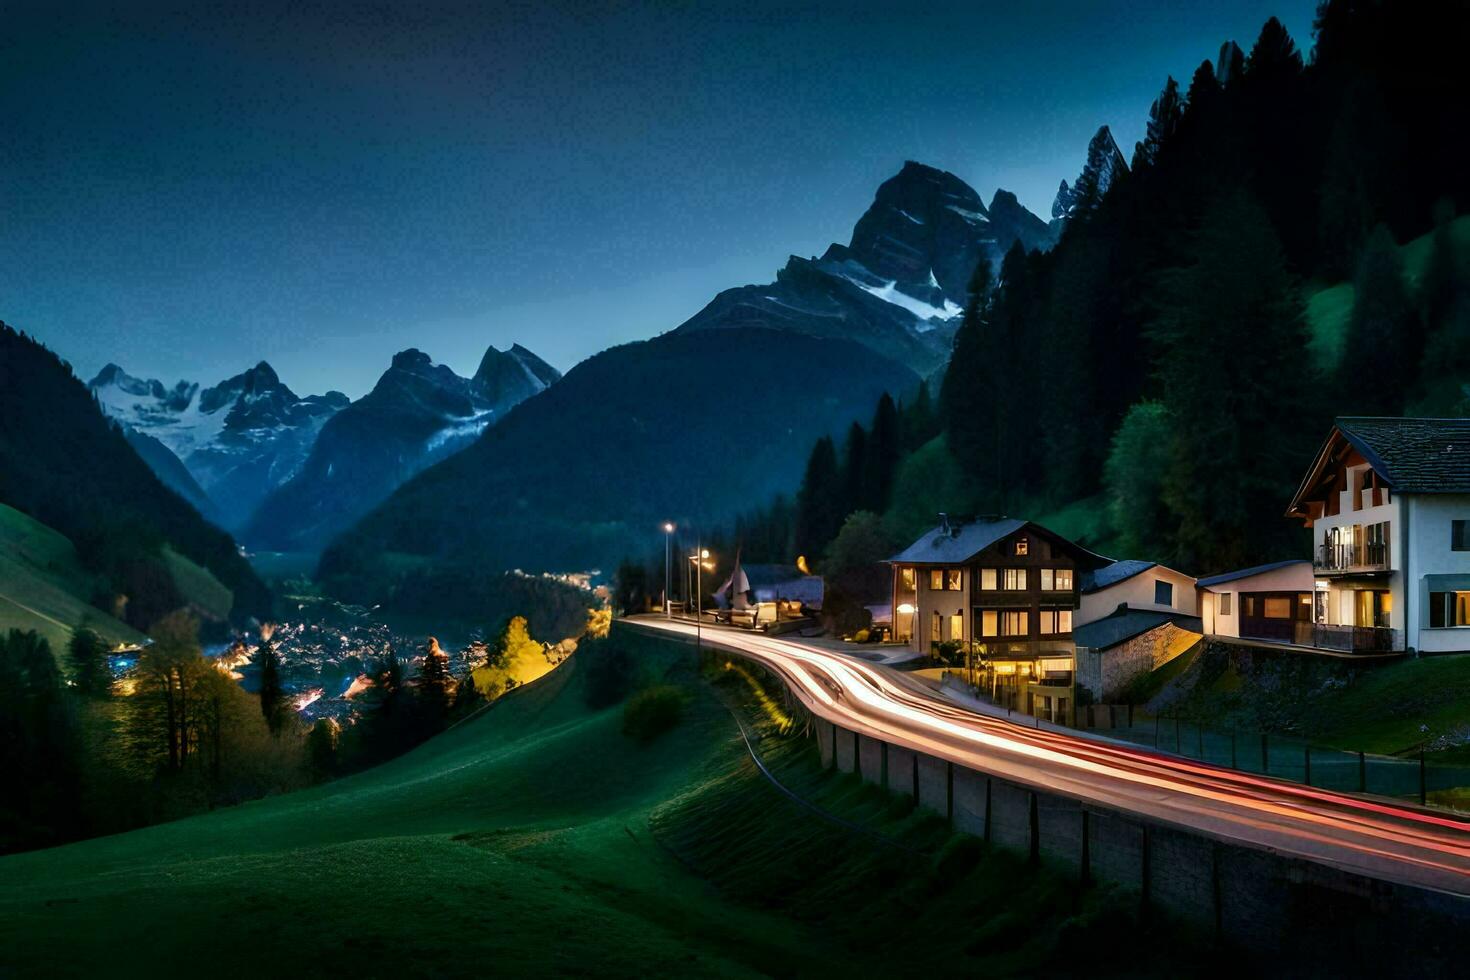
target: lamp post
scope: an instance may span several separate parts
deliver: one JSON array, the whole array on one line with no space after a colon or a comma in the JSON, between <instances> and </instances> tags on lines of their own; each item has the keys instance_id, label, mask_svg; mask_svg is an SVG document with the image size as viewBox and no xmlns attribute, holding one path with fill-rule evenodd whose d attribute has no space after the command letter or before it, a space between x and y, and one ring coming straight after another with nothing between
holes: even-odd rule
<instances>
[{"instance_id":1,"label":"lamp post","mask_svg":"<svg viewBox=\"0 0 1470 980\"><path fill-rule=\"evenodd\" d=\"M669 596L671 577L671 536L676 526L671 522L665 522L662 527L666 537L666 570L663 594L663 603L667 619L671 617L671 605L669 601Z\"/></svg>"}]
</instances>

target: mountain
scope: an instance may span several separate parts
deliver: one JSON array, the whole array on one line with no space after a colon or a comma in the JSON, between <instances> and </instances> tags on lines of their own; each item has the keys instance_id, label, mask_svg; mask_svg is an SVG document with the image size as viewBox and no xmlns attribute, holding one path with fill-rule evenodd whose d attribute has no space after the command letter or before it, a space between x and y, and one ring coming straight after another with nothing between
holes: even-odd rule
<instances>
[{"instance_id":1,"label":"mountain","mask_svg":"<svg viewBox=\"0 0 1470 980\"><path fill-rule=\"evenodd\" d=\"M911 161L878 188L874 201L857 222L848 245L832 244L819 259L791 256L774 283L738 287L721 292L705 308L677 329L686 332L714 329L764 327L856 341L927 376L945 363L976 264L984 256L997 268L1003 255L1017 239L1029 249L1049 249L1055 236L1045 222L1022 207L1011 192L997 190L989 208L972 188L953 174Z\"/></svg>"},{"instance_id":2,"label":"mountain","mask_svg":"<svg viewBox=\"0 0 1470 980\"><path fill-rule=\"evenodd\" d=\"M315 551L386 498L397 487L424 468L464 448L512 408L556 382L561 374L519 343L504 351L488 348L474 376L467 380L415 348L398 353L371 392L327 420L299 473L267 496L241 535L249 544L266 550Z\"/></svg>"},{"instance_id":3,"label":"mountain","mask_svg":"<svg viewBox=\"0 0 1470 980\"><path fill-rule=\"evenodd\" d=\"M733 327L719 330L681 331L609 349L581 363L545 392L519 406L468 448L410 479L324 553L319 572L334 593L357 601L388 602L400 588L422 596L423 586L403 580L431 576L447 584L440 590L438 611L475 615L475 606L454 590L472 593L477 579L515 566L533 571L607 568L622 556L656 546L661 521L708 527L738 511L755 507L792 485L802 470L813 434L843 430L853 419L868 417L881 392L907 393L918 385L913 371L857 342L765 328Z\"/></svg>"},{"instance_id":4,"label":"mountain","mask_svg":"<svg viewBox=\"0 0 1470 980\"><path fill-rule=\"evenodd\" d=\"M294 476L302 466L324 422L349 404L340 391L298 398L265 361L208 389L183 381L167 389L159 380L134 378L116 364L108 364L89 384L103 410L133 431L150 436L176 456L211 503L210 516L228 529L241 528L266 494ZM178 487L177 476L165 459L154 453L143 453L167 485Z\"/></svg>"},{"instance_id":5,"label":"mountain","mask_svg":"<svg viewBox=\"0 0 1470 980\"><path fill-rule=\"evenodd\" d=\"M1069 186L1066 180L1062 180L1051 209L1052 219L1050 226L1054 233L1059 233L1061 226L1081 209L1091 209L1102 199L1119 176L1128 172L1127 163L1108 126L1103 125L1089 142L1083 168L1075 183Z\"/></svg>"},{"instance_id":6,"label":"mountain","mask_svg":"<svg viewBox=\"0 0 1470 980\"><path fill-rule=\"evenodd\" d=\"M166 487L132 447L120 428L101 413L91 394L66 364L37 342L0 323L0 501L71 540L83 565L106 580L107 611L144 630L161 614L185 605L202 614L219 611L214 603L194 603L182 558L203 567L226 588L224 605L231 619L270 615L271 597L227 534L205 521L194 508Z\"/></svg>"}]
</instances>

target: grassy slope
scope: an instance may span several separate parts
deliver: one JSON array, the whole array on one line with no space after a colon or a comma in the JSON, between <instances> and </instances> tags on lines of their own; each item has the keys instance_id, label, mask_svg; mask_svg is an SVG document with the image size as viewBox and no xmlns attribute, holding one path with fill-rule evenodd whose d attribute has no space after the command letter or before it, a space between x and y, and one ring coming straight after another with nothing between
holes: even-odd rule
<instances>
[{"instance_id":1,"label":"grassy slope","mask_svg":"<svg viewBox=\"0 0 1470 980\"><path fill-rule=\"evenodd\" d=\"M35 630L48 640L55 652L64 648L74 628L86 619L111 644L140 642L144 636L125 624L91 606L87 601L95 586L94 578L81 566L69 539L14 509L0 503L0 630Z\"/></svg>"},{"instance_id":2,"label":"grassy slope","mask_svg":"<svg viewBox=\"0 0 1470 980\"><path fill-rule=\"evenodd\" d=\"M218 951L227 950L226 974L260 973L302 966L353 975L595 974L618 975L856 974L918 962L952 971L1030 972L1063 944L1090 962L1109 929L1127 930L1128 916L1106 890L1078 898L1062 881L970 843L957 852L941 822L914 813L853 780L817 772L807 740L772 745L784 775L809 793L943 857L901 854L825 822L778 794L755 773L724 709L669 647L640 640L631 651L649 673L679 680L695 692L679 729L643 747L622 736L620 709L587 710L577 658L478 717L383 767L330 785L137 832L0 860L0 972L127 973L149 964L219 964ZM1124 962L1132 972L1146 967L1132 946ZM914 944L898 943L923 915Z\"/></svg>"},{"instance_id":3,"label":"grassy slope","mask_svg":"<svg viewBox=\"0 0 1470 980\"><path fill-rule=\"evenodd\" d=\"M1445 750L1443 741L1470 740L1470 655L1431 657L1366 668L1341 661L1288 655L1260 660L1250 671L1213 655L1191 662L1179 676L1185 691L1180 707L1188 714L1205 720L1207 725L1293 734L1322 746L1390 755L1415 752L1426 742L1442 750L1436 755L1445 762L1470 760L1470 744Z\"/></svg>"},{"instance_id":4,"label":"grassy slope","mask_svg":"<svg viewBox=\"0 0 1470 980\"><path fill-rule=\"evenodd\" d=\"M1309 346L1316 360L1326 365L1334 365L1338 359L1354 300L1354 288L1351 282L1311 288L1306 296L1307 316L1310 334ZM1411 290L1416 288L1427 266L1432 246L1432 232L1410 241L1401 247L1406 277ZM1463 261L1470 262L1470 216L1462 216L1452 223L1452 232L1457 254Z\"/></svg>"}]
</instances>

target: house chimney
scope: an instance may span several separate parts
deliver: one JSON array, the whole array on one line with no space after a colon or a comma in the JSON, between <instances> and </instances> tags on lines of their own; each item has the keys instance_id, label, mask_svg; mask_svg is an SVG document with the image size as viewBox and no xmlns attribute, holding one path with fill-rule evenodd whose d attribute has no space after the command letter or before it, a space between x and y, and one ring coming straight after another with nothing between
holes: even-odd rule
<instances>
[{"instance_id":1,"label":"house chimney","mask_svg":"<svg viewBox=\"0 0 1470 980\"><path fill-rule=\"evenodd\" d=\"M941 534L947 535L951 531L947 513L941 511L938 516L939 518L939 529Z\"/></svg>"}]
</instances>

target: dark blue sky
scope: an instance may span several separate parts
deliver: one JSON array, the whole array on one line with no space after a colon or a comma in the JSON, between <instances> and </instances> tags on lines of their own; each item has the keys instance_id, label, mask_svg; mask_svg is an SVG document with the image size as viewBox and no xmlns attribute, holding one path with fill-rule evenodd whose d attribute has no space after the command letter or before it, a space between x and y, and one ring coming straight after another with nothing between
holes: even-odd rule
<instances>
[{"instance_id":1,"label":"dark blue sky","mask_svg":"<svg viewBox=\"0 0 1470 980\"><path fill-rule=\"evenodd\" d=\"M1170 72L1183 81L1229 37L1247 50L1266 17L1276 13L1307 51L1314 0L1233 2L874 4L388 4L373 8L317 3L177 3L180 13L133 2L106 9L0 1L0 318L41 338L88 376L110 359L139 374L212 383L264 357L301 394L335 387L357 397L370 387L394 351L413 345L469 374L487 345L520 341L563 369L609 345L670 330L725 286L770 280L789 253L812 254L847 236L878 185L910 157L957 173L987 198L1004 186L1044 218L1059 179L1076 177L1088 137L1106 122L1130 156L1150 102Z\"/></svg>"}]
</instances>

